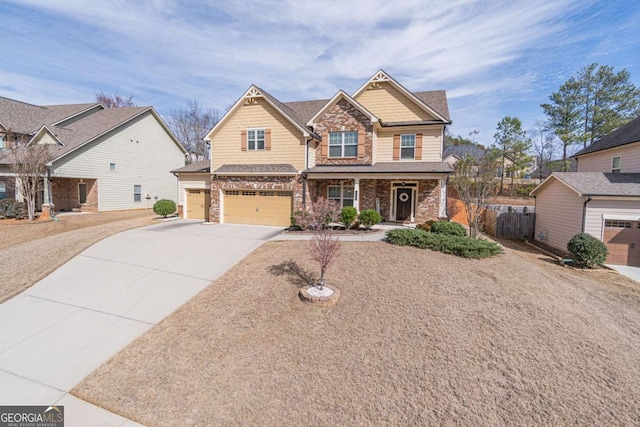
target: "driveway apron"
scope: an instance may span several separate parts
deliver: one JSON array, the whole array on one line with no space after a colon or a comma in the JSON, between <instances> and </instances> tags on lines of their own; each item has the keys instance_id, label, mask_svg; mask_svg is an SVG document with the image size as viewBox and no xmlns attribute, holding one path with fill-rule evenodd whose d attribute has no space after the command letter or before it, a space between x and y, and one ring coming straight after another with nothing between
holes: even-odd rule
<instances>
[{"instance_id":1,"label":"driveway apron","mask_svg":"<svg viewBox=\"0 0 640 427\"><path fill-rule=\"evenodd\" d=\"M187 220L178 220L127 231L112 236L90 247L29 289L0 305L0 405L65 405L66 426L81 425L136 425L130 421L74 397L67 393L86 376L134 340L170 314L264 242L281 232L282 228L223 224L209 225Z\"/></svg>"}]
</instances>

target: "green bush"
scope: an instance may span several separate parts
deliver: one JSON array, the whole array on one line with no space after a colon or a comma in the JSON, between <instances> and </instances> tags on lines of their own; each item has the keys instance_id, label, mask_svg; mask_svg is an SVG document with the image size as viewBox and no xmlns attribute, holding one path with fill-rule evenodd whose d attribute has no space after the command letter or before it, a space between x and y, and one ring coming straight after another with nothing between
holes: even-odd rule
<instances>
[{"instance_id":1,"label":"green bush","mask_svg":"<svg viewBox=\"0 0 640 427\"><path fill-rule=\"evenodd\" d=\"M393 229L386 232L387 241L393 244L403 246L412 246L424 249L429 249L466 258L486 258L503 252L499 245L490 241L473 239L465 236L460 236L434 233L430 233L419 229Z\"/></svg>"},{"instance_id":2,"label":"green bush","mask_svg":"<svg viewBox=\"0 0 640 427\"><path fill-rule=\"evenodd\" d=\"M342 210L340 215L340 219L341 221L344 225L346 229L348 229L352 226L356 219L357 215L357 211L354 207L350 206L345 206Z\"/></svg>"},{"instance_id":3,"label":"green bush","mask_svg":"<svg viewBox=\"0 0 640 427\"><path fill-rule=\"evenodd\" d=\"M0 202L0 218L13 218L22 219L26 217L27 213L26 204L22 202L17 201L13 199L2 199Z\"/></svg>"},{"instance_id":4,"label":"green bush","mask_svg":"<svg viewBox=\"0 0 640 427\"><path fill-rule=\"evenodd\" d=\"M290 218L291 224L291 228L295 230L302 230L302 226L298 224L298 218L299 218L303 215L303 211L298 210L300 211L295 211L291 217Z\"/></svg>"},{"instance_id":5,"label":"green bush","mask_svg":"<svg viewBox=\"0 0 640 427\"><path fill-rule=\"evenodd\" d=\"M362 226L367 230L371 229L372 226L382 221L382 216L376 211L372 209L366 209L361 211L359 217L359 221Z\"/></svg>"},{"instance_id":6,"label":"green bush","mask_svg":"<svg viewBox=\"0 0 640 427\"><path fill-rule=\"evenodd\" d=\"M161 199L154 204L153 209L154 213L166 217L176 212L176 205L174 201L166 199Z\"/></svg>"},{"instance_id":7,"label":"green bush","mask_svg":"<svg viewBox=\"0 0 640 427\"><path fill-rule=\"evenodd\" d=\"M590 234L584 233L580 233L573 236L568 243L567 248L574 261L580 265L586 267L592 267L597 264L603 264L608 256L608 251L604 243Z\"/></svg>"},{"instance_id":8,"label":"green bush","mask_svg":"<svg viewBox=\"0 0 640 427\"><path fill-rule=\"evenodd\" d=\"M465 228L460 224L455 222L445 221L436 221L431 224L430 230L432 233L449 235L456 236L467 236L467 232Z\"/></svg>"}]
</instances>

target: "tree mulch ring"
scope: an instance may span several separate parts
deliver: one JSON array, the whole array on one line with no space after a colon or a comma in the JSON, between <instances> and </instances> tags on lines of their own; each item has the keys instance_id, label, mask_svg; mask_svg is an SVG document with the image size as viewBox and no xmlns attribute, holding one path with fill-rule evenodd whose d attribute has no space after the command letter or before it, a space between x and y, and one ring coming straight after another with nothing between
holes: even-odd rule
<instances>
[{"instance_id":1,"label":"tree mulch ring","mask_svg":"<svg viewBox=\"0 0 640 427\"><path fill-rule=\"evenodd\" d=\"M299 296L302 301L308 304L318 306L330 306L335 304L340 299L340 289L324 286L321 291L318 287L311 285L313 286L306 286L300 289Z\"/></svg>"}]
</instances>

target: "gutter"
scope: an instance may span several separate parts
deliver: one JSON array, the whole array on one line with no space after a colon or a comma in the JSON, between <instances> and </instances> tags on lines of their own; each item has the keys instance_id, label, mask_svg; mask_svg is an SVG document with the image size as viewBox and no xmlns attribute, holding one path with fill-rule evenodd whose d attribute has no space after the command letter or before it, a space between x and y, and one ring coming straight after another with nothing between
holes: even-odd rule
<instances>
[{"instance_id":1,"label":"gutter","mask_svg":"<svg viewBox=\"0 0 640 427\"><path fill-rule=\"evenodd\" d=\"M582 228L581 232L583 233L585 232L586 218L586 213L587 205L592 199L591 195L590 197L589 195L585 201L584 201L583 205L582 224Z\"/></svg>"}]
</instances>

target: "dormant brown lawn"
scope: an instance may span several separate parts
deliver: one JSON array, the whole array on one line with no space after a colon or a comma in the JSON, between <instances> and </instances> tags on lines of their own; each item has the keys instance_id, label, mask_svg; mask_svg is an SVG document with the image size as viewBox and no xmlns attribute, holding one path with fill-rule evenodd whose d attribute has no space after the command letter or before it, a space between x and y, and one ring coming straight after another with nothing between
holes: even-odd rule
<instances>
[{"instance_id":1,"label":"dormant brown lawn","mask_svg":"<svg viewBox=\"0 0 640 427\"><path fill-rule=\"evenodd\" d=\"M297 300L297 277L274 274L282 262L295 261L306 271L316 268L303 257L306 242L272 242L261 247L216 282L84 380L74 391L75 395L149 426L177 425L338 426L463 424L468 425L628 425L640 423L640 291L637 284L612 272L584 273L555 265L524 248L485 261L466 260L434 252L380 243L344 243L340 259L329 272L328 283L342 289L342 297L335 307L313 308Z\"/></svg>"}]
</instances>

